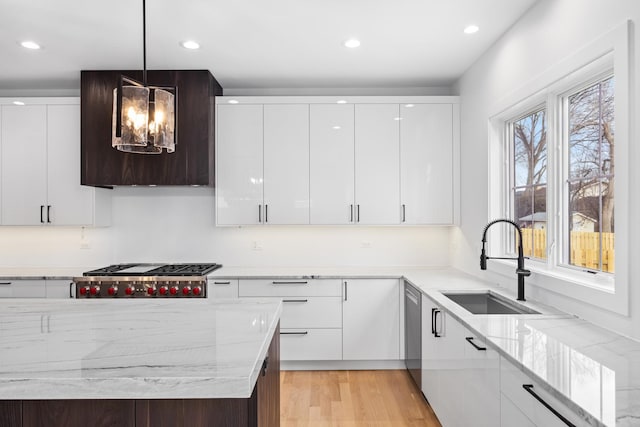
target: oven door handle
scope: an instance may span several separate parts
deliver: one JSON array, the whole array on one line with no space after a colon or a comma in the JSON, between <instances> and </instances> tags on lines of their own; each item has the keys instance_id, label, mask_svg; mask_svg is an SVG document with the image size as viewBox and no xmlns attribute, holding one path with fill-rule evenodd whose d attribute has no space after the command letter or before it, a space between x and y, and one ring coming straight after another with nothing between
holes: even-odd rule
<instances>
[{"instance_id":1,"label":"oven door handle","mask_svg":"<svg viewBox=\"0 0 640 427\"><path fill-rule=\"evenodd\" d=\"M73 291L75 283L73 282L72 281L69 285L69 298L72 299L74 298L74 293Z\"/></svg>"}]
</instances>

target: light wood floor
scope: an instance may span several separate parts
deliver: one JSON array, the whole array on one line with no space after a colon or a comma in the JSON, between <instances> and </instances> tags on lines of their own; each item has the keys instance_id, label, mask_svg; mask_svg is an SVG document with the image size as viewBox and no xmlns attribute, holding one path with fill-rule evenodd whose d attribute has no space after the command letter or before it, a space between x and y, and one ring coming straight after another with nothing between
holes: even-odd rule
<instances>
[{"instance_id":1,"label":"light wood floor","mask_svg":"<svg viewBox=\"0 0 640 427\"><path fill-rule=\"evenodd\" d=\"M432 410L405 370L383 370L379 371L281 371L281 426L311 427L330 426L398 426L418 426L441 427Z\"/></svg>"}]
</instances>

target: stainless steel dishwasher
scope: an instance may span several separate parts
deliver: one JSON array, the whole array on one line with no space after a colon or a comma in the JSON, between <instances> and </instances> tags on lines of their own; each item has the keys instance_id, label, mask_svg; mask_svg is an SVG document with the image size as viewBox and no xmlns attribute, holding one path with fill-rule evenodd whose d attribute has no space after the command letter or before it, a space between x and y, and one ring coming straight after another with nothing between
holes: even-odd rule
<instances>
[{"instance_id":1,"label":"stainless steel dishwasher","mask_svg":"<svg viewBox=\"0 0 640 427\"><path fill-rule=\"evenodd\" d=\"M422 355L421 348L421 292L413 286L405 281L405 298L405 365L417 386L421 391L421 359Z\"/></svg>"}]
</instances>

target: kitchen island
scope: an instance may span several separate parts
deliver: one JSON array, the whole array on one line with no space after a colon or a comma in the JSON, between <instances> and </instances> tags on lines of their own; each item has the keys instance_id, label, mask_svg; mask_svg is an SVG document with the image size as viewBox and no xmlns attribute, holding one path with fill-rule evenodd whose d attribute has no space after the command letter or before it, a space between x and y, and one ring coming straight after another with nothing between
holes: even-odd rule
<instances>
[{"instance_id":1,"label":"kitchen island","mask_svg":"<svg viewBox=\"0 0 640 427\"><path fill-rule=\"evenodd\" d=\"M0 426L154 426L279 425L279 320L282 309L280 302L249 299L219 302L207 300L58 300L54 301L13 299L3 301L0 310Z\"/></svg>"}]
</instances>

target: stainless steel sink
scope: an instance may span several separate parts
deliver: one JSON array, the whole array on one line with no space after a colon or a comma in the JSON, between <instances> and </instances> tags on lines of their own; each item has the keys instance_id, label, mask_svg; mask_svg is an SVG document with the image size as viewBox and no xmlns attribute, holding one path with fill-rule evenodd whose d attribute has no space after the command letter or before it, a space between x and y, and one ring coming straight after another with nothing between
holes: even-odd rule
<instances>
[{"instance_id":1,"label":"stainless steel sink","mask_svg":"<svg viewBox=\"0 0 640 427\"><path fill-rule=\"evenodd\" d=\"M534 314L541 314L536 311L489 291L482 292L456 293L444 293L442 294L473 314L495 315Z\"/></svg>"}]
</instances>

